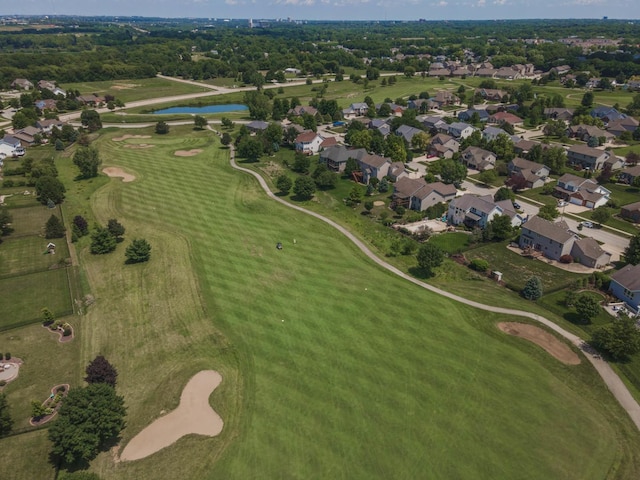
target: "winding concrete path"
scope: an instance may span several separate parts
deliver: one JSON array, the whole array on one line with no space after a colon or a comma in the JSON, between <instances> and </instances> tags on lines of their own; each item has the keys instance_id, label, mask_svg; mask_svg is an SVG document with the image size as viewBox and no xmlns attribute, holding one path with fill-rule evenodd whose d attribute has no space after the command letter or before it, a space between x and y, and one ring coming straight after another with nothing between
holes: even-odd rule
<instances>
[{"instance_id":1,"label":"winding concrete path","mask_svg":"<svg viewBox=\"0 0 640 480\"><path fill-rule=\"evenodd\" d=\"M455 301L489 312L523 317L531 319L544 325L556 332L579 348L595 368L609 389L620 404L627 412L636 426L640 431L640 406L617 374L606 361L602 360L580 337L571 333L549 320L537 314L520 310L498 307L484 304L456 295L414 278L378 257L359 239L348 230L334 221L320 214L290 203L275 195L270 189L263 177L250 169L238 166L235 160L235 150L231 144L230 153L230 164L235 169L247 173L255 177L268 196L274 200L288 207L314 217L328 224L340 232L358 247L364 254L381 267L418 286ZM209 129L219 134L220 133L209 127Z\"/></svg>"}]
</instances>

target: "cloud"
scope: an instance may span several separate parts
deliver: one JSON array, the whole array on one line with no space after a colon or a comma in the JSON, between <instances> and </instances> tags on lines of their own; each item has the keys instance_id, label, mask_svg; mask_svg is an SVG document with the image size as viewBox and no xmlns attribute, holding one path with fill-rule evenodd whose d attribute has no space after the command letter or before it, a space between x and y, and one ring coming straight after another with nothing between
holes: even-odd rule
<instances>
[{"instance_id":1,"label":"cloud","mask_svg":"<svg viewBox=\"0 0 640 480\"><path fill-rule=\"evenodd\" d=\"M567 3L569 5L588 6L605 4L605 0L573 0Z\"/></svg>"},{"instance_id":2,"label":"cloud","mask_svg":"<svg viewBox=\"0 0 640 480\"><path fill-rule=\"evenodd\" d=\"M436 7L444 7L448 6L448 2L444 0L442 0L436 3L431 4L431 6Z\"/></svg>"},{"instance_id":3,"label":"cloud","mask_svg":"<svg viewBox=\"0 0 640 480\"><path fill-rule=\"evenodd\" d=\"M507 0L494 0L493 3L495 5L505 5L507 2Z\"/></svg>"},{"instance_id":4,"label":"cloud","mask_svg":"<svg viewBox=\"0 0 640 480\"><path fill-rule=\"evenodd\" d=\"M486 4L486 0L478 0L476 4L477 7L484 7Z\"/></svg>"}]
</instances>

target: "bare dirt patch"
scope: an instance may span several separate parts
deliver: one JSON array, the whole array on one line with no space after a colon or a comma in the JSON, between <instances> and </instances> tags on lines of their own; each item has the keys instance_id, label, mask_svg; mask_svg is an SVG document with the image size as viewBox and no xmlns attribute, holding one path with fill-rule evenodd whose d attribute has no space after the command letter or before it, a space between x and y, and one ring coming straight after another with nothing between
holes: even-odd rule
<instances>
[{"instance_id":1,"label":"bare dirt patch","mask_svg":"<svg viewBox=\"0 0 640 480\"><path fill-rule=\"evenodd\" d=\"M570 365L576 365L581 363L579 356L563 343L551 334L538 327L532 325L513 322L502 322L497 325L500 330L510 335L521 337L534 343L541 347L551 355L563 363Z\"/></svg>"},{"instance_id":2,"label":"bare dirt patch","mask_svg":"<svg viewBox=\"0 0 640 480\"><path fill-rule=\"evenodd\" d=\"M194 156L202 152L204 150L200 149L194 149L190 150L179 150L174 152L174 155L180 157L189 157Z\"/></svg>"},{"instance_id":3,"label":"bare dirt patch","mask_svg":"<svg viewBox=\"0 0 640 480\"><path fill-rule=\"evenodd\" d=\"M142 86L139 84L115 84L111 86L112 89L117 90L125 90L132 89Z\"/></svg>"},{"instance_id":4,"label":"bare dirt patch","mask_svg":"<svg viewBox=\"0 0 640 480\"><path fill-rule=\"evenodd\" d=\"M122 178L122 181L126 183L134 181L137 178L131 174L126 172L118 167L107 167L103 169L103 173L110 177Z\"/></svg>"},{"instance_id":5,"label":"bare dirt patch","mask_svg":"<svg viewBox=\"0 0 640 480\"><path fill-rule=\"evenodd\" d=\"M140 144L130 144L124 145L124 148L135 149L143 149L152 148L155 146L151 144L142 143Z\"/></svg>"},{"instance_id":6,"label":"bare dirt patch","mask_svg":"<svg viewBox=\"0 0 640 480\"><path fill-rule=\"evenodd\" d=\"M379 201L374 201L374 206L384 206L385 204L385 202L383 201L377 200Z\"/></svg>"},{"instance_id":7,"label":"bare dirt patch","mask_svg":"<svg viewBox=\"0 0 640 480\"><path fill-rule=\"evenodd\" d=\"M120 459L124 461L130 461L144 458L169 446L185 435L196 434L210 436L216 436L222 431L223 425L222 419L209 405L209 397L222 381L222 377L217 371L207 370L198 373L191 378L183 390L178 408L166 415L156 420L137 435L127 444L121 454Z\"/></svg>"},{"instance_id":8,"label":"bare dirt patch","mask_svg":"<svg viewBox=\"0 0 640 480\"><path fill-rule=\"evenodd\" d=\"M115 137L111 140L118 142L133 138L151 138L151 136L149 135L136 135L127 134L117 137Z\"/></svg>"}]
</instances>

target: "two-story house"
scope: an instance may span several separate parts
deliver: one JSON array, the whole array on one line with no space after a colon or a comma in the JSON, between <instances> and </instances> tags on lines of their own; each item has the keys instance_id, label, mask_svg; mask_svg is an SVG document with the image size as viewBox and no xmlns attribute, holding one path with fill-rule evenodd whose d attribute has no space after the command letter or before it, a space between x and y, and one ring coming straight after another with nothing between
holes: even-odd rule
<instances>
[{"instance_id":1,"label":"two-story house","mask_svg":"<svg viewBox=\"0 0 640 480\"><path fill-rule=\"evenodd\" d=\"M575 239L574 235L569 230L568 226L563 222L554 223L536 216L534 216L522 225L519 243L520 249L525 249L529 248L541 252L547 257L554 260L559 261L563 255L570 255Z\"/></svg>"},{"instance_id":2,"label":"two-story house","mask_svg":"<svg viewBox=\"0 0 640 480\"><path fill-rule=\"evenodd\" d=\"M476 146L468 146L461 154L461 161L468 167L479 171L483 171L495 168L495 164L497 159L494 153Z\"/></svg>"},{"instance_id":3,"label":"two-story house","mask_svg":"<svg viewBox=\"0 0 640 480\"><path fill-rule=\"evenodd\" d=\"M542 164L518 157L516 157L507 165L509 177L507 184L515 186L519 188L537 188L543 186L550 173L549 168Z\"/></svg>"},{"instance_id":4,"label":"two-story house","mask_svg":"<svg viewBox=\"0 0 640 480\"><path fill-rule=\"evenodd\" d=\"M454 199L457 192L455 186L445 184L441 182L427 183L423 178L414 179L407 177L401 177L395 184L392 198L395 205L400 205L413 210L419 211L423 211L432 206L441 203Z\"/></svg>"},{"instance_id":5,"label":"two-story house","mask_svg":"<svg viewBox=\"0 0 640 480\"><path fill-rule=\"evenodd\" d=\"M496 216L505 215L509 216L513 227L521 224L523 219L515 210L510 200L495 202L491 195L483 196L478 196L471 194L465 194L456 198L450 202L447 214L447 220L450 225L459 225L463 224L470 228L475 227L485 228L488 223Z\"/></svg>"},{"instance_id":6,"label":"two-story house","mask_svg":"<svg viewBox=\"0 0 640 480\"><path fill-rule=\"evenodd\" d=\"M618 181L621 183L625 183L630 185L634 185L633 184L636 178L640 177L640 165L630 167L626 168L621 171L618 176Z\"/></svg>"},{"instance_id":7,"label":"two-story house","mask_svg":"<svg viewBox=\"0 0 640 480\"><path fill-rule=\"evenodd\" d=\"M632 308L637 315L640 306L640 264L638 265L627 265L620 270L611 275L610 289L612 294Z\"/></svg>"},{"instance_id":8,"label":"two-story house","mask_svg":"<svg viewBox=\"0 0 640 480\"><path fill-rule=\"evenodd\" d=\"M461 122L455 122L448 125L447 133L453 137L457 139L463 139L469 137L476 129L472 126L468 124Z\"/></svg>"},{"instance_id":9,"label":"two-story house","mask_svg":"<svg viewBox=\"0 0 640 480\"><path fill-rule=\"evenodd\" d=\"M362 174L362 183L368 184L372 178L376 178L381 181L388 173L392 162L389 158L382 157L378 155L371 154L365 153L367 154L360 155L357 161L360 167Z\"/></svg>"},{"instance_id":10,"label":"two-story house","mask_svg":"<svg viewBox=\"0 0 640 480\"><path fill-rule=\"evenodd\" d=\"M324 150L320 153L319 162L327 165L328 169L334 172L341 173L345 170L348 159L351 158L357 161L360 158L367 154L366 149L350 149L342 145L335 145Z\"/></svg>"},{"instance_id":11,"label":"two-story house","mask_svg":"<svg viewBox=\"0 0 640 480\"><path fill-rule=\"evenodd\" d=\"M302 133L297 136L294 141L296 151L309 155L317 154L324 139L324 138L315 132L310 130Z\"/></svg>"},{"instance_id":12,"label":"two-story house","mask_svg":"<svg viewBox=\"0 0 640 480\"><path fill-rule=\"evenodd\" d=\"M461 144L456 139L449 135L441 133L436 135L432 138L428 152L429 156L443 158L452 158L454 154L458 152Z\"/></svg>"},{"instance_id":13,"label":"two-story house","mask_svg":"<svg viewBox=\"0 0 640 480\"><path fill-rule=\"evenodd\" d=\"M590 147L586 145L579 144L573 145L567 150L567 162L571 165L575 166L578 165L585 169L596 170L600 170L606 160L608 160L612 154L610 152Z\"/></svg>"},{"instance_id":14,"label":"two-story house","mask_svg":"<svg viewBox=\"0 0 640 480\"><path fill-rule=\"evenodd\" d=\"M558 179L553 195L573 204L584 206L594 209L606 204L610 200L611 191L600 185L592 179L587 179L568 173L566 173Z\"/></svg>"}]
</instances>

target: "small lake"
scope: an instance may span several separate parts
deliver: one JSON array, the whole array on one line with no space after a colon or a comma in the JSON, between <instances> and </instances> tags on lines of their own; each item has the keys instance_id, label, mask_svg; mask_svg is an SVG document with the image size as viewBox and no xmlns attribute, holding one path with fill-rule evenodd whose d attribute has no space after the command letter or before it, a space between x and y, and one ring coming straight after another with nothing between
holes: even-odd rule
<instances>
[{"instance_id":1,"label":"small lake","mask_svg":"<svg viewBox=\"0 0 640 480\"><path fill-rule=\"evenodd\" d=\"M222 113L240 111L248 110L247 105L237 104L225 104L221 105L210 105L199 107L173 107L165 109L153 111L154 114L197 114L218 113Z\"/></svg>"}]
</instances>

